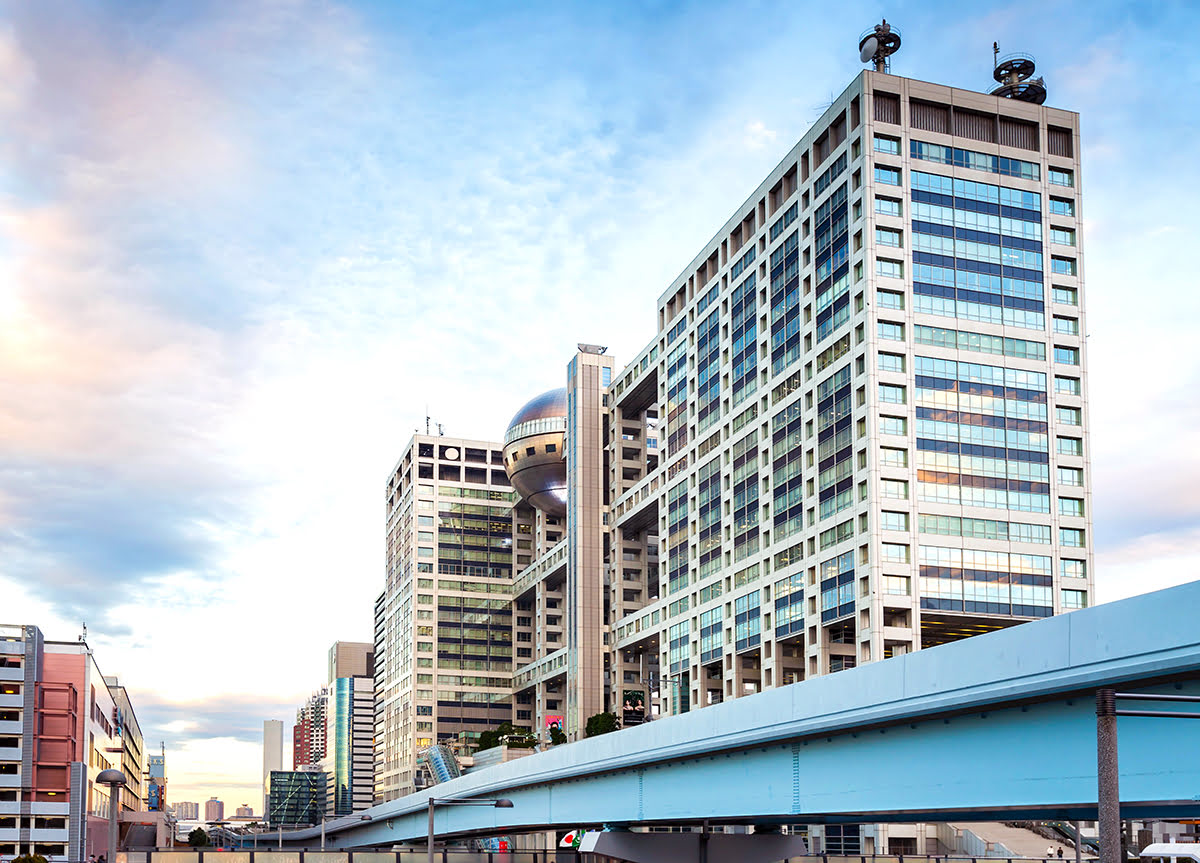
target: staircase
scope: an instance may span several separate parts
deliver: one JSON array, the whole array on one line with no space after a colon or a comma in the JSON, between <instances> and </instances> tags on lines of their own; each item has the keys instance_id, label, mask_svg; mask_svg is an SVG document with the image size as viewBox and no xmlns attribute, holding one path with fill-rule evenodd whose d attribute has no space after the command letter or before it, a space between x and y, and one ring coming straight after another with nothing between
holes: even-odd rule
<instances>
[{"instance_id":1,"label":"staircase","mask_svg":"<svg viewBox=\"0 0 1200 863\"><path fill-rule=\"evenodd\" d=\"M984 848L961 847L961 851L973 853L971 856L1045 858L1048 846L1063 847L1064 859L1074 860L1074 849L1070 844L1064 841L1053 842L1029 829L996 822L957 822L952 826L976 838L983 844ZM965 834L964 839L970 839Z\"/></svg>"}]
</instances>

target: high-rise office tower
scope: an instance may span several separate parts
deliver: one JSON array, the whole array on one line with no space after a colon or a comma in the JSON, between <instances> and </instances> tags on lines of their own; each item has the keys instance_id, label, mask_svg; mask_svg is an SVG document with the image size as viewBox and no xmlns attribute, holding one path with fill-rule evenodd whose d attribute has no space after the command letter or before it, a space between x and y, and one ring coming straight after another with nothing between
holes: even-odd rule
<instances>
[{"instance_id":1,"label":"high-rise office tower","mask_svg":"<svg viewBox=\"0 0 1200 863\"><path fill-rule=\"evenodd\" d=\"M327 752L320 765L327 775L326 791L327 797L326 813L330 816L343 816L373 805L374 743L374 678L358 676L338 678L331 683L326 710L326 730Z\"/></svg>"},{"instance_id":2,"label":"high-rise office tower","mask_svg":"<svg viewBox=\"0 0 1200 863\"><path fill-rule=\"evenodd\" d=\"M454 743L511 719L512 639L512 525L510 512L514 496L503 466L499 443L416 434L386 481L386 584L375 608L375 801L390 800L414 790L418 783L417 751L436 742Z\"/></svg>"},{"instance_id":3,"label":"high-rise office tower","mask_svg":"<svg viewBox=\"0 0 1200 863\"><path fill-rule=\"evenodd\" d=\"M374 643L337 641L331 647L328 654L327 685L340 678L355 677L373 677L374 655Z\"/></svg>"},{"instance_id":4,"label":"high-rise office tower","mask_svg":"<svg viewBox=\"0 0 1200 863\"><path fill-rule=\"evenodd\" d=\"M612 378L613 360L602 346L580 344L567 369L567 387L536 396L516 413L505 432L504 463L520 499L513 511L516 562L519 574L513 585L516 670L514 677L514 723L546 736L550 725L557 725L570 736L580 736L587 718L606 709L606 677L610 671L606 633L610 612L606 605L605 573L608 556L606 510L609 500L606 443L608 412L605 395Z\"/></svg>"},{"instance_id":5,"label":"high-rise office tower","mask_svg":"<svg viewBox=\"0 0 1200 863\"><path fill-rule=\"evenodd\" d=\"M283 770L283 722L278 720L265 720L263 727L263 771L262 775L263 791L263 807L264 817L269 816L269 802L271 773Z\"/></svg>"},{"instance_id":6,"label":"high-rise office tower","mask_svg":"<svg viewBox=\"0 0 1200 863\"><path fill-rule=\"evenodd\" d=\"M614 705L629 692L662 713L678 712L1084 606L1092 600L1089 462L1085 361L1078 114L868 70L857 77L658 298L657 335L615 378L611 393L611 607L626 584L618 569L661 548L655 602L625 604L612 623ZM655 463L617 454L652 409L664 419L665 448ZM828 849L855 849L861 837L839 828L825 832ZM909 838L898 826L867 838L904 848Z\"/></svg>"},{"instance_id":7,"label":"high-rise office tower","mask_svg":"<svg viewBox=\"0 0 1200 863\"><path fill-rule=\"evenodd\" d=\"M176 819L181 821L188 820L199 820L199 805L197 802L181 801L173 804L170 804L174 811Z\"/></svg>"},{"instance_id":8,"label":"high-rise office tower","mask_svg":"<svg viewBox=\"0 0 1200 863\"><path fill-rule=\"evenodd\" d=\"M521 498L513 508L514 721L542 732L554 722L576 737L591 714L611 709L626 723L684 711L1081 607L1093 600L1078 115L1039 104L1046 90L1026 57L999 62L997 92L985 94L891 76L884 61L856 77L658 298L655 336L624 368L614 369L602 348L583 346L567 366L567 388L538 396L516 413L505 436L505 465ZM831 852L924 850L919 827L829 827L815 836ZM376 623L383 634L398 616L381 604ZM898 33L876 29L876 45L897 45ZM390 506L389 535L404 511L397 499Z\"/></svg>"}]
</instances>

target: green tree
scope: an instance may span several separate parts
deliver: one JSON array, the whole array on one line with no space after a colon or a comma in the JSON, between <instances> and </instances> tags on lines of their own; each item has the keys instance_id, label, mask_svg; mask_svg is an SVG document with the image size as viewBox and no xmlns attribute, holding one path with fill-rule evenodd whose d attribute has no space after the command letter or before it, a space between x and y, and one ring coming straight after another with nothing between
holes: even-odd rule
<instances>
[{"instance_id":1,"label":"green tree","mask_svg":"<svg viewBox=\"0 0 1200 863\"><path fill-rule=\"evenodd\" d=\"M45 857L39 854L27 854L12 858L12 863L48 863Z\"/></svg>"},{"instance_id":2,"label":"green tree","mask_svg":"<svg viewBox=\"0 0 1200 863\"><path fill-rule=\"evenodd\" d=\"M620 728L619 723L615 714L610 712L601 712L588 718L585 728L585 737L592 737L616 731Z\"/></svg>"},{"instance_id":3,"label":"green tree","mask_svg":"<svg viewBox=\"0 0 1200 863\"><path fill-rule=\"evenodd\" d=\"M551 744L556 746L566 743L568 739L566 735L558 724L551 724L549 732L550 740Z\"/></svg>"},{"instance_id":4,"label":"green tree","mask_svg":"<svg viewBox=\"0 0 1200 863\"><path fill-rule=\"evenodd\" d=\"M202 828L196 827L188 834L188 844L192 847L206 847L210 844L208 835Z\"/></svg>"},{"instance_id":5,"label":"green tree","mask_svg":"<svg viewBox=\"0 0 1200 863\"><path fill-rule=\"evenodd\" d=\"M497 728L480 733L476 752L502 745L506 745L512 748L533 748L536 744L536 739L532 733L523 728L515 728L510 722L503 722Z\"/></svg>"}]
</instances>

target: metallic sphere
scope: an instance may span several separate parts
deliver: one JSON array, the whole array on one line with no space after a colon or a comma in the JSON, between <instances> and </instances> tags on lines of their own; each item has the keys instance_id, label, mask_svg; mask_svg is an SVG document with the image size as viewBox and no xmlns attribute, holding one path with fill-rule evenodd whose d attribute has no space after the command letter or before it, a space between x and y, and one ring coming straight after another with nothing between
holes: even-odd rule
<instances>
[{"instance_id":1,"label":"metallic sphere","mask_svg":"<svg viewBox=\"0 0 1200 863\"><path fill-rule=\"evenodd\" d=\"M510 422L504 438L504 465L512 485L525 501L548 515L562 518L566 512L566 466L563 460L566 424L566 389L560 388L543 393L531 400L519 410Z\"/></svg>"}]
</instances>

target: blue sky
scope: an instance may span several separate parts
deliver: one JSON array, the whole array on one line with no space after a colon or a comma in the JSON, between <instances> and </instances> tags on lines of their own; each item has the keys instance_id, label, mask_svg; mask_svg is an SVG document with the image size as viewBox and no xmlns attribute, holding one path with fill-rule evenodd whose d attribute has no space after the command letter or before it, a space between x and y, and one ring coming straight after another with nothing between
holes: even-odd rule
<instances>
[{"instance_id":1,"label":"blue sky","mask_svg":"<svg viewBox=\"0 0 1200 863\"><path fill-rule=\"evenodd\" d=\"M1053 105L1081 111L1098 593L1107 600L1196 577L1200 555L1200 368L1193 330L1200 312L1194 262L1198 65L1178 35L1200 23L1193 3L929 3L363 4L293 0L77 3L0 2L0 9L0 421L0 621L39 623L49 636L73 639L85 619L104 672L122 674L150 740L167 740L173 798L256 802L260 719L283 718L320 680L330 642L370 638L371 601L382 585L384 477L427 410L453 434L494 438L519 403L559 382L575 342L600 342L626 360L652 336L656 297L857 71L857 35L885 14L905 35L894 72L979 90L990 83L991 44L1035 54Z\"/></svg>"}]
</instances>

